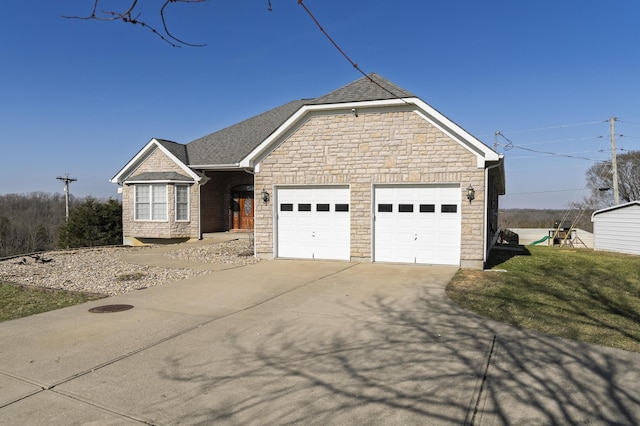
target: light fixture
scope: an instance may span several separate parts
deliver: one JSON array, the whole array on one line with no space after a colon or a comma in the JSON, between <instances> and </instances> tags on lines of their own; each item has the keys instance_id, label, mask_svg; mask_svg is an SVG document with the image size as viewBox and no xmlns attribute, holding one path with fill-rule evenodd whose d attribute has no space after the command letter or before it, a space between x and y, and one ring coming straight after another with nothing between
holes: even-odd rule
<instances>
[{"instance_id":1,"label":"light fixture","mask_svg":"<svg viewBox=\"0 0 640 426\"><path fill-rule=\"evenodd\" d=\"M470 185L467 189L467 194L466 196L470 204L475 198L475 189Z\"/></svg>"},{"instance_id":2,"label":"light fixture","mask_svg":"<svg viewBox=\"0 0 640 426\"><path fill-rule=\"evenodd\" d=\"M358 114L356 108L352 108L352 110L351 110L354 116L354 117L358 117Z\"/></svg>"},{"instance_id":3,"label":"light fixture","mask_svg":"<svg viewBox=\"0 0 640 426\"><path fill-rule=\"evenodd\" d=\"M262 195L262 199L265 204L269 204L268 203L270 199L270 194L264 189L263 188L261 195Z\"/></svg>"}]
</instances>

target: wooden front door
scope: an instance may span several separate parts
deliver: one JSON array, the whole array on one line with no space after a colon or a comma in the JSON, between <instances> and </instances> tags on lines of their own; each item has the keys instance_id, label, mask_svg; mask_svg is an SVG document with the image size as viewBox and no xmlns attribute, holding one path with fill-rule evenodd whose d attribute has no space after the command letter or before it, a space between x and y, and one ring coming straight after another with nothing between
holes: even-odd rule
<instances>
[{"instance_id":1,"label":"wooden front door","mask_svg":"<svg viewBox=\"0 0 640 426\"><path fill-rule=\"evenodd\" d=\"M233 192L233 229L238 230L253 230L254 224L254 192L244 191Z\"/></svg>"}]
</instances>

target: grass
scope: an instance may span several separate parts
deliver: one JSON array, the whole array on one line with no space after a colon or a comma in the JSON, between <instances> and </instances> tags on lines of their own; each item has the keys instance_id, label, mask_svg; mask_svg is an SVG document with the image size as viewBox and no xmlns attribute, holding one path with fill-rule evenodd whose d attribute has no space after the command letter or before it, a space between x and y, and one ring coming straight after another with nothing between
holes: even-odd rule
<instances>
[{"instance_id":1,"label":"grass","mask_svg":"<svg viewBox=\"0 0 640 426\"><path fill-rule=\"evenodd\" d=\"M11 320L78 304L88 301L103 298L101 295L71 292L65 291L15 285L8 283L0 283L0 322Z\"/></svg>"},{"instance_id":2,"label":"grass","mask_svg":"<svg viewBox=\"0 0 640 426\"><path fill-rule=\"evenodd\" d=\"M640 352L640 256L599 252L583 249L566 249L532 246L526 248L522 254L513 257L513 253L500 251L490 260L495 266L489 271L460 270L446 289L448 296L458 304L481 315L522 328L531 329L575 340L636 352Z\"/></svg>"}]
</instances>

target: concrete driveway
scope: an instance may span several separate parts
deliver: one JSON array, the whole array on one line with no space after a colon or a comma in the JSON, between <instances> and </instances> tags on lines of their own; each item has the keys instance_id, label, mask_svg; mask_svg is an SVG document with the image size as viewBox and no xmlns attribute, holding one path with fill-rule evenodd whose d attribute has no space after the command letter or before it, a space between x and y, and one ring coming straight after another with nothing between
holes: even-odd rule
<instances>
[{"instance_id":1,"label":"concrete driveway","mask_svg":"<svg viewBox=\"0 0 640 426\"><path fill-rule=\"evenodd\" d=\"M456 270L450 267L279 260L222 271L184 281L0 324L0 425L141 424L168 425L185 424L260 425L272 424L339 425L370 424L408 425L607 424L640 424L640 354L597 347L519 330L485 320L457 307L447 299L443 289ZM133 309L119 313L89 314L90 307L115 303L134 305Z\"/></svg>"}]
</instances>

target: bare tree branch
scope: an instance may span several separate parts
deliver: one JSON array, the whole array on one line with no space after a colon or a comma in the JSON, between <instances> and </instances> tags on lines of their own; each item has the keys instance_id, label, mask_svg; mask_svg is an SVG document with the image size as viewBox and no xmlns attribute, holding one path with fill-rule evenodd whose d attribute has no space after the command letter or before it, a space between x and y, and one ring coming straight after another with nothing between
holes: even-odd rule
<instances>
[{"instance_id":1,"label":"bare tree branch","mask_svg":"<svg viewBox=\"0 0 640 426\"><path fill-rule=\"evenodd\" d=\"M206 44L192 44L179 39L172 34L168 28L166 22L164 13L165 9L169 3L179 2L188 3L196 3L205 1L207 0L166 0L160 10L160 14L165 33L172 39L181 44L193 47L204 47Z\"/></svg>"},{"instance_id":2,"label":"bare tree branch","mask_svg":"<svg viewBox=\"0 0 640 426\"><path fill-rule=\"evenodd\" d=\"M165 10L170 3L202 3L208 0L165 0L159 10L159 14L163 27L163 31L159 31L145 20L139 19L143 12L139 12L135 9L139 6L139 0L132 0L126 9L120 11L106 10L102 10L98 11L101 0L94 0L93 8L89 16L67 16L63 15L63 18L72 19L88 20L107 21L122 21L122 22L140 26L150 31L162 40L173 47L189 46L196 47L202 47L206 44L195 44L186 42L173 35L167 24L165 14Z\"/></svg>"}]
</instances>

